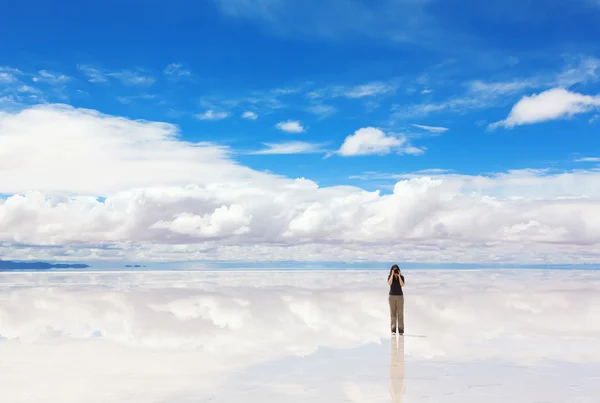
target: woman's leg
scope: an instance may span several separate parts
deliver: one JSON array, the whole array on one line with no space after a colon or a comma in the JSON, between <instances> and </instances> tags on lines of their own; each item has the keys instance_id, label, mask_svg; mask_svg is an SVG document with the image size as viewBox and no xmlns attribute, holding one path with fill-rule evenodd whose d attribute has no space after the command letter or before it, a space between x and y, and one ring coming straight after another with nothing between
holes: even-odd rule
<instances>
[{"instance_id":1,"label":"woman's leg","mask_svg":"<svg viewBox=\"0 0 600 403\"><path fill-rule=\"evenodd\" d=\"M397 314L398 320L398 332L400 333L404 333L404 298L403 296L399 296L397 300L396 307Z\"/></svg>"},{"instance_id":2,"label":"woman's leg","mask_svg":"<svg viewBox=\"0 0 600 403\"><path fill-rule=\"evenodd\" d=\"M397 311L397 306L396 297L395 299L393 295L388 297L390 309L390 328L392 333L395 333L397 329L396 323Z\"/></svg>"}]
</instances>

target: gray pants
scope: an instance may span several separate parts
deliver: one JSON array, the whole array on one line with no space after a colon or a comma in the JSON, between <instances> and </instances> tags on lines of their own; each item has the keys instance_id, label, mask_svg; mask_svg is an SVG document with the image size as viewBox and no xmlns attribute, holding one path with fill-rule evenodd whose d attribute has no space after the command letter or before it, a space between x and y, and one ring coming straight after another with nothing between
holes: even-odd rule
<instances>
[{"instance_id":1,"label":"gray pants","mask_svg":"<svg viewBox=\"0 0 600 403\"><path fill-rule=\"evenodd\" d=\"M404 333L404 299L403 295L389 295L390 315L390 324L391 332L395 333L396 331L400 333Z\"/></svg>"}]
</instances>

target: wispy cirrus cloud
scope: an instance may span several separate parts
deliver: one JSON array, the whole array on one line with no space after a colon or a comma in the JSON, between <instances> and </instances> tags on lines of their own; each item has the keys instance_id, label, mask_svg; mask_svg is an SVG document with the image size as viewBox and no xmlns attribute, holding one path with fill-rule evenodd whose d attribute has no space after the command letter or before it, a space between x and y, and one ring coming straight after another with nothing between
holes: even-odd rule
<instances>
[{"instance_id":1,"label":"wispy cirrus cloud","mask_svg":"<svg viewBox=\"0 0 600 403\"><path fill-rule=\"evenodd\" d=\"M229 112L223 111L218 111L211 109L209 109L204 112L196 114L193 116L200 120L221 120L225 119L230 116Z\"/></svg>"},{"instance_id":2,"label":"wispy cirrus cloud","mask_svg":"<svg viewBox=\"0 0 600 403\"><path fill-rule=\"evenodd\" d=\"M18 108L27 105L47 102L46 94L38 88L28 84L24 79L30 75L28 73L13 67L4 66L0 68L0 103L9 109Z\"/></svg>"},{"instance_id":3,"label":"wispy cirrus cloud","mask_svg":"<svg viewBox=\"0 0 600 403\"><path fill-rule=\"evenodd\" d=\"M265 147L264 149L250 152L249 154L258 155L274 155L297 154L324 153L325 151L323 148L325 144L320 144L298 141L292 141L294 142L272 143L262 143Z\"/></svg>"},{"instance_id":4,"label":"wispy cirrus cloud","mask_svg":"<svg viewBox=\"0 0 600 403\"><path fill-rule=\"evenodd\" d=\"M224 15L233 18L246 20L254 22L261 28L276 35L291 36L301 35L320 39L333 40L347 39L353 37L369 37L383 39L388 41L409 43L426 41L432 32L432 27L424 23L430 19L426 12L426 8L430 0L383 0L373 3L354 0L332 0L325 3L315 0L284 0L280 1L264 0L213 0Z\"/></svg>"},{"instance_id":5,"label":"wispy cirrus cloud","mask_svg":"<svg viewBox=\"0 0 600 403\"><path fill-rule=\"evenodd\" d=\"M337 96L344 96L348 98L354 99L374 96L393 93L396 90L396 86L391 83L377 82L370 83L364 84L348 88L339 88L335 90Z\"/></svg>"},{"instance_id":6,"label":"wispy cirrus cloud","mask_svg":"<svg viewBox=\"0 0 600 403\"><path fill-rule=\"evenodd\" d=\"M412 126L426 131L435 134L439 134L447 132L450 128L442 127L431 126L416 124L412 124Z\"/></svg>"},{"instance_id":7,"label":"wispy cirrus cloud","mask_svg":"<svg viewBox=\"0 0 600 403\"><path fill-rule=\"evenodd\" d=\"M122 82L124 85L137 86L149 86L153 84L156 80L155 78L140 71L126 70L122 70L120 71L107 73L108 76L115 78Z\"/></svg>"},{"instance_id":8,"label":"wispy cirrus cloud","mask_svg":"<svg viewBox=\"0 0 600 403\"><path fill-rule=\"evenodd\" d=\"M163 70L163 74L165 74L169 79L174 80L178 80L189 77L192 75L191 71L183 66L183 64L179 63L171 63Z\"/></svg>"},{"instance_id":9,"label":"wispy cirrus cloud","mask_svg":"<svg viewBox=\"0 0 600 403\"><path fill-rule=\"evenodd\" d=\"M315 88L305 93L306 97L313 100L335 98L361 99L393 94L396 90L398 86L394 79L389 81L374 81L361 84L351 85L335 85L319 88Z\"/></svg>"},{"instance_id":10,"label":"wispy cirrus cloud","mask_svg":"<svg viewBox=\"0 0 600 403\"><path fill-rule=\"evenodd\" d=\"M107 83L108 79L103 71L97 68L85 64L77 65L78 70L82 72L87 77L89 82L94 83Z\"/></svg>"},{"instance_id":11,"label":"wispy cirrus cloud","mask_svg":"<svg viewBox=\"0 0 600 403\"><path fill-rule=\"evenodd\" d=\"M337 112L337 108L331 105L321 104L315 104L317 105L312 105L307 108L308 112L323 118L330 116L336 113Z\"/></svg>"},{"instance_id":12,"label":"wispy cirrus cloud","mask_svg":"<svg viewBox=\"0 0 600 403\"><path fill-rule=\"evenodd\" d=\"M91 66L89 65L81 64L76 67L87 77L89 82L94 83L108 83L110 78L115 79L128 86L151 86L156 80L156 79L142 70L128 70L110 71Z\"/></svg>"},{"instance_id":13,"label":"wispy cirrus cloud","mask_svg":"<svg viewBox=\"0 0 600 403\"><path fill-rule=\"evenodd\" d=\"M398 120L425 116L438 113L464 113L470 111L511 104L515 97L525 95L528 91L537 90L547 90L552 88L561 87L567 89L576 85L591 82L598 82L600 78L600 59L593 57L579 57L573 59L558 71L546 71L526 77L513 78L508 80L496 80L488 81L475 79L463 83L462 90L459 95L450 97L434 102L428 102L404 105L400 104L393 105L391 109L392 120Z\"/></svg>"},{"instance_id":14,"label":"wispy cirrus cloud","mask_svg":"<svg viewBox=\"0 0 600 403\"><path fill-rule=\"evenodd\" d=\"M152 94L142 94L138 95L124 96L117 97L117 99L120 103L125 104L130 104L138 100L151 100L156 98L156 95Z\"/></svg>"},{"instance_id":15,"label":"wispy cirrus cloud","mask_svg":"<svg viewBox=\"0 0 600 403\"><path fill-rule=\"evenodd\" d=\"M301 133L305 131L305 129L300 121L296 120L290 120L286 121L280 122L275 125L276 128L282 131L289 133L297 133L295 134Z\"/></svg>"},{"instance_id":16,"label":"wispy cirrus cloud","mask_svg":"<svg viewBox=\"0 0 600 403\"><path fill-rule=\"evenodd\" d=\"M350 179L367 180L388 180L395 181L399 180L412 178L416 177L431 176L445 175L449 174L453 172L452 170L437 168L430 168L428 169L419 170L407 173L388 173L384 172L368 171L363 173L359 175L353 175L349 176Z\"/></svg>"},{"instance_id":17,"label":"wispy cirrus cloud","mask_svg":"<svg viewBox=\"0 0 600 403\"><path fill-rule=\"evenodd\" d=\"M0 83L5 83L3 84L9 83L13 83L18 81L18 79L14 73L9 71L4 71L0 70Z\"/></svg>"},{"instance_id":18,"label":"wispy cirrus cloud","mask_svg":"<svg viewBox=\"0 0 600 403\"><path fill-rule=\"evenodd\" d=\"M596 163L600 163L600 157L582 157L584 158L579 158L574 160L574 162L583 162Z\"/></svg>"},{"instance_id":19,"label":"wispy cirrus cloud","mask_svg":"<svg viewBox=\"0 0 600 403\"><path fill-rule=\"evenodd\" d=\"M40 83L46 83L52 85L58 85L65 84L71 80L71 77L64 74L52 72L45 70L40 70L32 79L33 82Z\"/></svg>"}]
</instances>

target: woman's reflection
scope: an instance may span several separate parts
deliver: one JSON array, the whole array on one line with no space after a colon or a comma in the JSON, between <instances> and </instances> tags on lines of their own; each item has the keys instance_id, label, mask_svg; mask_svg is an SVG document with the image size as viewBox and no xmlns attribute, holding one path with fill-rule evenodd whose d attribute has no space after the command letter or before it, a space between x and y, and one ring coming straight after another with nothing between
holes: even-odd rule
<instances>
[{"instance_id":1,"label":"woman's reflection","mask_svg":"<svg viewBox=\"0 0 600 403\"><path fill-rule=\"evenodd\" d=\"M405 392L404 365L404 337L399 337L398 340L395 336L391 338L391 349L390 370L391 386L390 390L392 398L392 402L402 402L403 396Z\"/></svg>"}]
</instances>

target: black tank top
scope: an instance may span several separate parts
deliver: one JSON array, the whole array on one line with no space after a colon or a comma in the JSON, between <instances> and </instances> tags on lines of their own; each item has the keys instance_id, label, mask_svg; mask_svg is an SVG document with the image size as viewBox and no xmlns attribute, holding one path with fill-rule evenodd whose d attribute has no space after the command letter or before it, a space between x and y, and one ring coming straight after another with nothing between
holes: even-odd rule
<instances>
[{"instance_id":1,"label":"black tank top","mask_svg":"<svg viewBox=\"0 0 600 403\"><path fill-rule=\"evenodd\" d=\"M403 291L398 278L394 277L392 283L390 287L389 295L403 295ZM401 275L402 280L404 283L404 277L405 276ZM389 281L389 276L388 279Z\"/></svg>"}]
</instances>

